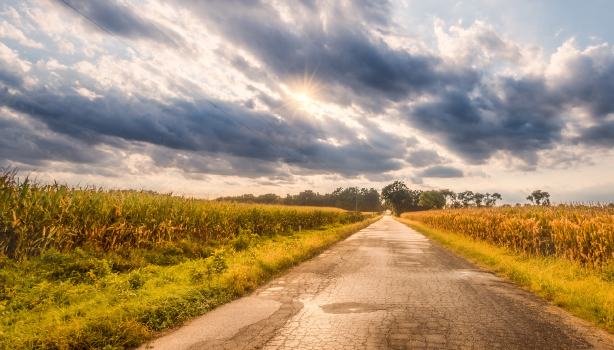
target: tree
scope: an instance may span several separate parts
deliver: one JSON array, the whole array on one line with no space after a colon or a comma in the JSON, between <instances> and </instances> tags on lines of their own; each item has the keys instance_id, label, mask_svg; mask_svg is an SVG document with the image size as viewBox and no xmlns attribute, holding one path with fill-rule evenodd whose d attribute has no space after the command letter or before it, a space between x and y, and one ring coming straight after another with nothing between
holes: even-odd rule
<instances>
[{"instance_id":1,"label":"tree","mask_svg":"<svg viewBox=\"0 0 614 350\"><path fill-rule=\"evenodd\" d=\"M550 194L547 192L539 190L534 190L526 199L537 205L549 206L550 204L550 199L549 201Z\"/></svg>"},{"instance_id":2,"label":"tree","mask_svg":"<svg viewBox=\"0 0 614 350\"><path fill-rule=\"evenodd\" d=\"M424 210L424 208L418 205L419 201L419 197L423 191L419 190L411 190L401 181L397 181L383 188L381 196L387 208L391 209L394 215L398 216L403 212Z\"/></svg>"},{"instance_id":3,"label":"tree","mask_svg":"<svg viewBox=\"0 0 614 350\"><path fill-rule=\"evenodd\" d=\"M491 207L495 205L497 200L502 200L502 198L500 194L495 192L492 195L488 193L485 194L486 198L485 199L485 204L487 207Z\"/></svg>"},{"instance_id":4,"label":"tree","mask_svg":"<svg viewBox=\"0 0 614 350\"><path fill-rule=\"evenodd\" d=\"M482 207L482 203L485 197L486 197L484 194L477 192L473 195L473 200L475 204L475 206L480 207Z\"/></svg>"},{"instance_id":5,"label":"tree","mask_svg":"<svg viewBox=\"0 0 614 350\"><path fill-rule=\"evenodd\" d=\"M439 191L427 191L420 194L419 199L419 206L429 209L442 209L446 204L446 199L444 195Z\"/></svg>"},{"instance_id":6,"label":"tree","mask_svg":"<svg viewBox=\"0 0 614 350\"><path fill-rule=\"evenodd\" d=\"M411 201L409 190L405 184L401 181L397 180L382 189L381 196L384 201L386 206L391 209L393 215L398 216L403 212L404 207L406 207L408 202Z\"/></svg>"},{"instance_id":7,"label":"tree","mask_svg":"<svg viewBox=\"0 0 614 350\"><path fill-rule=\"evenodd\" d=\"M446 201L446 207L449 208L453 208L455 207L456 199L456 194L454 191L447 189L443 189L438 191L445 197ZM448 203L449 200L449 205Z\"/></svg>"},{"instance_id":8,"label":"tree","mask_svg":"<svg viewBox=\"0 0 614 350\"><path fill-rule=\"evenodd\" d=\"M471 191L465 191L457 194L457 198L461 205L466 208L472 206L472 202L474 201L474 193Z\"/></svg>"},{"instance_id":9,"label":"tree","mask_svg":"<svg viewBox=\"0 0 614 350\"><path fill-rule=\"evenodd\" d=\"M380 200L380 196L377 190L373 188L368 189L364 188L360 192L361 202L360 211L375 212L380 212L382 208L382 205Z\"/></svg>"}]
</instances>

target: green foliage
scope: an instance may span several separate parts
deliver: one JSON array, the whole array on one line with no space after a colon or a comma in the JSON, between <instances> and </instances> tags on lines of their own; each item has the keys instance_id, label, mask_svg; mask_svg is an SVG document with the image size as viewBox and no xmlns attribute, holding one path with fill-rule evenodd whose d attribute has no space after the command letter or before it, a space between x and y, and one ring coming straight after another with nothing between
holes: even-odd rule
<instances>
[{"instance_id":1,"label":"green foliage","mask_svg":"<svg viewBox=\"0 0 614 350\"><path fill-rule=\"evenodd\" d=\"M427 191L422 193L421 193L419 197L419 201L418 205L425 208L430 209L443 209L446 203L446 199L442 193L438 191Z\"/></svg>"},{"instance_id":2,"label":"green foliage","mask_svg":"<svg viewBox=\"0 0 614 350\"><path fill-rule=\"evenodd\" d=\"M526 199L537 205L541 205L548 206L550 205L550 199L549 201L550 193L539 190L534 190Z\"/></svg>"},{"instance_id":3,"label":"green foliage","mask_svg":"<svg viewBox=\"0 0 614 350\"><path fill-rule=\"evenodd\" d=\"M248 249L237 250L238 240L231 239L224 242L212 240L204 247L200 244L188 241L181 241L159 247L102 252L91 249L78 249L66 253L50 250L39 256L17 262L7 259L2 260L3 267L0 272L0 349L76 349L124 349L137 347L153 336L153 332L165 329L209 310L249 291L281 271L309 258L327 246L366 226L374 220L370 220L346 226L335 224L316 230L304 230L290 234L286 231L264 236L255 235L248 230L238 231L235 238L249 237ZM149 263L145 258L152 250L161 256L175 256L180 250L185 255L177 265L169 265L156 260L160 265ZM96 273L96 279L90 278L89 271ZM125 271L125 266L139 266ZM118 270L118 260L124 267Z\"/></svg>"},{"instance_id":4,"label":"green foliage","mask_svg":"<svg viewBox=\"0 0 614 350\"><path fill-rule=\"evenodd\" d=\"M297 206L334 207L352 211L381 212L382 208L378 191L373 188L368 189L366 188L351 187L349 188L338 188L331 193L322 194L308 190L303 191L296 195L292 195L288 194L284 199L274 194L267 194L256 196L250 194L246 194L238 196L232 196L220 197L215 200L220 201L232 201L240 203L250 203L277 204Z\"/></svg>"},{"instance_id":5,"label":"green foliage","mask_svg":"<svg viewBox=\"0 0 614 350\"><path fill-rule=\"evenodd\" d=\"M403 212L425 210L418 205L420 194L423 192L419 190L411 190L401 181L398 180L383 188L382 191L381 196L384 201L386 206L392 210L393 215L398 216Z\"/></svg>"},{"instance_id":6,"label":"green foliage","mask_svg":"<svg viewBox=\"0 0 614 350\"><path fill-rule=\"evenodd\" d=\"M128 280L128 284L129 283L131 289L138 289L142 287L145 283L145 279L143 275L137 271L130 273Z\"/></svg>"},{"instance_id":7,"label":"green foliage","mask_svg":"<svg viewBox=\"0 0 614 350\"><path fill-rule=\"evenodd\" d=\"M474 193L473 191L467 191L456 193L448 189L439 190L446 199L447 208L458 209L458 208L481 207L485 206L487 207L491 207L495 206L497 200L503 200L500 194L496 192L492 194L488 193L483 194L478 192Z\"/></svg>"}]
</instances>

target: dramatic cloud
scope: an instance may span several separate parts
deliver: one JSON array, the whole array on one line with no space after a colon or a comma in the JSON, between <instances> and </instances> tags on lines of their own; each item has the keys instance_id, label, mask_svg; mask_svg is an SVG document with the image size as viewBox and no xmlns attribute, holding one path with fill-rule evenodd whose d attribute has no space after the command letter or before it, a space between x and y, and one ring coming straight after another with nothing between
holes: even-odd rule
<instances>
[{"instance_id":1,"label":"dramatic cloud","mask_svg":"<svg viewBox=\"0 0 614 350\"><path fill-rule=\"evenodd\" d=\"M407 158L408 163L415 167L423 167L431 165L443 163L444 159L435 151L431 150L417 150L411 152Z\"/></svg>"},{"instance_id":2,"label":"dramatic cloud","mask_svg":"<svg viewBox=\"0 0 614 350\"><path fill-rule=\"evenodd\" d=\"M59 0L6 3L0 17L0 163L62 168L69 172L96 173L115 177L123 171L155 173L175 169L194 179L217 175L253 179L271 185L317 176L343 181L358 178L380 182L404 176L419 184L426 179L471 178L469 167L500 162L515 170L524 171L593 162L586 150L612 148L614 136L614 55L607 43L583 48L570 38L546 59L541 48L510 39L486 21L448 26L438 18L431 19L426 33L412 33L396 14L400 4L392 1L204 1L182 0L174 3L74 0L68 3L120 39L121 43ZM321 90L295 105L299 110L278 108L295 99L304 84Z\"/></svg>"},{"instance_id":3,"label":"dramatic cloud","mask_svg":"<svg viewBox=\"0 0 614 350\"><path fill-rule=\"evenodd\" d=\"M464 176L462 170L451 167L443 166L435 166L426 169L419 173L419 177L430 178L455 178Z\"/></svg>"}]
</instances>

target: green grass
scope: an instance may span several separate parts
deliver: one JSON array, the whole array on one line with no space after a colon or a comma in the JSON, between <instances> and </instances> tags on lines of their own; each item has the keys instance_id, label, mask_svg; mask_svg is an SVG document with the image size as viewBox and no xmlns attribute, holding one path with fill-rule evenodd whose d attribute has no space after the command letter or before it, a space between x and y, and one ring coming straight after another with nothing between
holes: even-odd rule
<instances>
[{"instance_id":1,"label":"green grass","mask_svg":"<svg viewBox=\"0 0 614 350\"><path fill-rule=\"evenodd\" d=\"M533 257L523 254L516 253L509 249L500 247L455 233L431 228L424 224L406 219L396 219L439 243L451 251L533 292L537 295L568 311L573 314L609 331L614 333L614 267L610 266L600 270L590 269L578 263L563 258L549 257Z\"/></svg>"},{"instance_id":2,"label":"green grass","mask_svg":"<svg viewBox=\"0 0 614 350\"><path fill-rule=\"evenodd\" d=\"M122 349L137 346L152 338L157 331L164 330L192 317L203 313L246 293L292 266L313 256L332 244L367 226L379 217L348 225L335 224L309 230L282 232L269 236L241 235L222 244L215 241L203 246L185 241L152 249L128 249L110 252L76 249L64 254L51 249L41 256L18 262L4 258L0 263L0 349Z\"/></svg>"}]
</instances>

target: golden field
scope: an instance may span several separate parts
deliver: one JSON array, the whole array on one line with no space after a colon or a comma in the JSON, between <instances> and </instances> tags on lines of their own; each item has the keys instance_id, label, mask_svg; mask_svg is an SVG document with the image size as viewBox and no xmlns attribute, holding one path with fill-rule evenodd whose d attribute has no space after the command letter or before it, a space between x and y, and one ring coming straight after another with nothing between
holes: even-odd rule
<instances>
[{"instance_id":1,"label":"golden field","mask_svg":"<svg viewBox=\"0 0 614 350\"><path fill-rule=\"evenodd\" d=\"M402 218L424 223L433 228L455 232L510 249L515 252L536 256L553 256L562 257L589 267L600 269L610 264L614 257L614 207L599 205L561 205L546 207L537 206L485 208L474 208L447 210L436 210L402 214Z\"/></svg>"},{"instance_id":2,"label":"golden field","mask_svg":"<svg viewBox=\"0 0 614 350\"><path fill-rule=\"evenodd\" d=\"M350 223L363 220L362 215L334 208L290 207L267 205L242 204L231 202L219 202L149 193L145 191L119 191L90 188L71 188L57 184L41 185L26 181L19 183L15 181L14 174L6 173L0 176L0 254L15 259L37 255L52 248L60 252L67 252L77 248L91 248L102 251L111 251L127 248L148 248L181 241L201 242L222 241L244 234L268 235L300 229L307 229L337 223Z\"/></svg>"}]
</instances>

